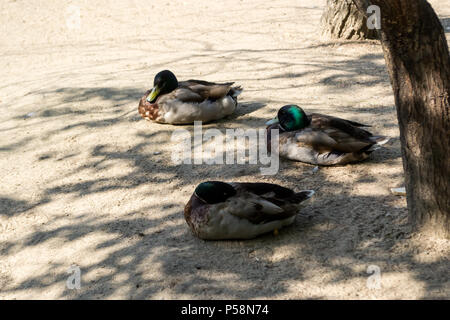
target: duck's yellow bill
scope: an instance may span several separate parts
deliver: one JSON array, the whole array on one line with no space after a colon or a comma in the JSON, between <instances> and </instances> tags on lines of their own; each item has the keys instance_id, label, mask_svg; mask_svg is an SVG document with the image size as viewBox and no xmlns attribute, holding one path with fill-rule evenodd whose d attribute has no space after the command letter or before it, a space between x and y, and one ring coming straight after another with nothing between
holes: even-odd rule
<instances>
[{"instance_id":1,"label":"duck's yellow bill","mask_svg":"<svg viewBox=\"0 0 450 320\"><path fill-rule=\"evenodd\" d=\"M266 122L266 125L270 125L279 123L279 121L277 117L275 117L275 118Z\"/></svg>"},{"instance_id":2,"label":"duck's yellow bill","mask_svg":"<svg viewBox=\"0 0 450 320\"><path fill-rule=\"evenodd\" d=\"M152 90L148 96L146 100L151 103L155 101L160 92L160 90L156 85Z\"/></svg>"}]
</instances>

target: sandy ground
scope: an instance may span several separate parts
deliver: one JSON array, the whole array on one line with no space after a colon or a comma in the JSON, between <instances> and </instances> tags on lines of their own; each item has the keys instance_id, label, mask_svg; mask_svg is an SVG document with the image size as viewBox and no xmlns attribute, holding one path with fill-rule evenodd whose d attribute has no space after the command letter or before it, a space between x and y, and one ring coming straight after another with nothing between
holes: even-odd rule
<instances>
[{"instance_id":1,"label":"sandy ground","mask_svg":"<svg viewBox=\"0 0 450 320\"><path fill-rule=\"evenodd\" d=\"M392 93L380 46L375 42L324 42L318 40L319 20L325 1L186 1L150 1L144 6L141 1L5 1L1 2L0 162L0 299L114 299L263 298L388 299L450 298L449 267L450 242L409 233L405 198L391 195L388 188L402 186L403 179L398 129ZM344 167L322 168L314 174L312 165L283 161L276 176L260 176L259 165L176 165L171 162L171 134L175 127L145 122L137 113L138 98L152 85L154 73L166 68L175 72L179 79L198 78L214 81L234 81L245 87L237 114L206 127L211 128L259 128L284 104L297 103L310 112L327 113L371 124L373 132L393 136L392 144L373 154L371 161ZM249 241L205 242L194 237L185 223L182 210L195 185L206 179L233 181L263 181L277 183L299 190L312 189L317 191L316 197L289 228ZM450 40L450 0L433 0L432 4L446 26ZM72 264L81 269L81 289L69 290L65 284ZM381 288L367 286L370 265L380 267Z\"/></svg>"}]
</instances>

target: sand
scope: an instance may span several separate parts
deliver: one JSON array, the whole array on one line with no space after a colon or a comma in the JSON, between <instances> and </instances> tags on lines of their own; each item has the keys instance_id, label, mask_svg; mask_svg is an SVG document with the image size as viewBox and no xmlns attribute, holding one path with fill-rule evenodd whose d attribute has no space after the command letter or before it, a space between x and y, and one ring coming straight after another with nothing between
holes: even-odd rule
<instances>
[{"instance_id":1,"label":"sand","mask_svg":"<svg viewBox=\"0 0 450 320\"><path fill-rule=\"evenodd\" d=\"M0 115L0 299L212 299L216 298L271 299L450 299L449 266L450 242L409 232L405 198L391 194L389 188L404 186L398 127L393 96L380 45L376 42L358 42L320 41L319 22L325 1L178 1L159 0L142 6L141 1L17 1L1 1ZM290 103L300 104L307 112L321 112L370 124L374 133L392 136L391 144L373 154L369 161L349 166L314 169L312 165L282 161L277 175L261 176L258 165L176 165L171 160L173 126L146 122L137 114L138 99L152 84L154 74L163 69L170 69L182 80L193 78L222 82L233 81L244 87L236 114L204 128L262 128L281 106ZM291 227L248 241L205 241L195 238L187 227L182 213L184 205L198 183L208 179L231 181L261 181L281 184L296 190L315 189L316 195ZM450 4L448 0L432 0L432 4L445 26L450 40ZM66 280L73 274L71 266L79 267L81 274L80 289L68 289Z\"/></svg>"}]
</instances>

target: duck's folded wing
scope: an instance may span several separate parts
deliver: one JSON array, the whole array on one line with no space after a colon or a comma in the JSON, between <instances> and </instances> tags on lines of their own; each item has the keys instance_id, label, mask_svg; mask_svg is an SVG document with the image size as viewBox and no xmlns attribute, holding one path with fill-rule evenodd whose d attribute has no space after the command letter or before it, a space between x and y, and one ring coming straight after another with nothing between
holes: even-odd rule
<instances>
[{"instance_id":1,"label":"duck's folded wing","mask_svg":"<svg viewBox=\"0 0 450 320\"><path fill-rule=\"evenodd\" d=\"M319 114L311 114L311 124L309 128L300 131L296 133L296 140L300 143L304 143L313 146L315 150L324 151L329 151L336 150L344 152L356 152L361 150L374 144L373 137L371 133L359 127L364 125L343 119Z\"/></svg>"},{"instance_id":2,"label":"duck's folded wing","mask_svg":"<svg viewBox=\"0 0 450 320\"><path fill-rule=\"evenodd\" d=\"M238 199L230 203L228 207L228 212L233 215L242 219L245 219L254 224L266 223L271 221L280 220L287 218L293 215L293 213L287 211L273 203L269 201L259 197L260 198L246 199Z\"/></svg>"},{"instance_id":3,"label":"duck's folded wing","mask_svg":"<svg viewBox=\"0 0 450 320\"><path fill-rule=\"evenodd\" d=\"M250 192L257 195L265 195L272 194L278 198L288 198L294 195L295 193L294 191L288 188L283 187L276 184L266 183L241 183L237 184L233 184L236 190Z\"/></svg>"},{"instance_id":4,"label":"duck's folded wing","mask_svg":"<svg viewBox=\"0 0 450 320\"><path fill-rule=\"evenodd\" d=\"M333 128L337 130L341 131L357 139L365 140L369 141L372 134L368 131L359 127L369 127L367 125L336 117L320 114L315 113L311 115L311 128L316 129L329 129Z\"/></svg>"},{"instance_id":5,"label":"duck's folded wing","mask_svg":"<svg viewBox=\"0 0 450 320\"><path fill-rule=\"evenodd\" d=\"M318 127L321 126L329 126L337 123L339 126L340 122L343 125L348 126L348 124L358 127L371 127L370 125L364 124L349 120L336 117L317 113L314 113L309 116L310 120L312 120L313 124L314 125Z\"/></svg>"},{"instance_id":6,"label":"duck's folded wing","mask_svg":"<svg viewBox=\"0 0 450 320\"><path fill-rule=\"evenodd\" d=\"M202 97L203 100L208 99L219 99L225 97L229 92L234 82L226 83L221 83L223 84L217 83L209 82L201 80L187 80L189 81L179 82L179 87L186 88Z\"/></svg>"},{"instance_id":7,"label":"duck's folded wing","mask_svg":"<svg viewBox=\"0 0 450 320\"><path fill-rule=\"evenodd\" d=\"M189 103L199 103L205 100L203 96L187 87L178 87L178 88L170 93L166 96L164 96L165 99L170 100L175 99L182 102Z\"/></svg>"},{"instance_id":8,"label":"duck's folded wing","mask_svg":"<svg viewBox=\"0 0 450 320\"><path fill-rule=\"evenodd\" d=\"M356 152L373 144L372 140L358 139L340 130L333 128L318 130L310 130L308 129L300 131L295 134L296 142L302 145L305 144L311 146L316 150L320 152L327 152L335 150L343 152Z\"/></svg>"},{"instance_id":9,"label":"duck's folded wing","mask_svg":"<svg viewBox=\"0 0 450 320\"><path fill-rule=\"evenodd\" d=\"M263 183L241 183L238 187L241 194L246 194L251 196L238 197L233 201L230 213L244 219L256 224L289 218L297 213L296 206L301 202L311 197L310 191L304 191L297 193L290 189L273 184Z\"/></svg>"}]
</instances>

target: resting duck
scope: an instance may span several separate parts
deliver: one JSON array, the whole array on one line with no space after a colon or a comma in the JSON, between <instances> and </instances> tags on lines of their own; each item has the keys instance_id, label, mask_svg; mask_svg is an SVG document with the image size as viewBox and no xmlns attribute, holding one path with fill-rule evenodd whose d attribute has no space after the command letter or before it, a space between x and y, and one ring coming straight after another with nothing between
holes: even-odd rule
<instances>
[{"instance_id":1,"label":"resting duck","mask_svg":"<svg viewBox=\"0 0 450 320\"><path fill-rule=\"evenodd\" d=\"M278 112L277 118L267 122L267 145L270 152L271 129L279 129L279 153L282 157L297 161L318 165L330 166L333 165L341 165L364 160L368 157L370 153L389 141L389 138L385 136L375 136L360 127L369 127L366 125L335 117L315 113L307 116L303 110L296 105L288 105L281 108Z\"/></svg>"},{"instance_id":2,"label":"resting duck","mask_svg":"<svg viewBox=\"0 0 450 320\"><path fill-rule=\"evenodd\" d=\"M199 80L190 80L179 82L174 74L170 70L165 70L160 72L155 76L153 89L146 92L139 102L139 112L144 119L151 120L161 123L176 124L188 124L197 121L207 122L217 120L233 113L237 106L237 97L242 91L241 87L232 87L233 82L220 84Z\"/></svg>"},{"instance_id":3,"label":"resting duck","mask_svg":"<svg viewBox=\"0 0 450 320\"><path fill-rule=\"evenodd\" d=\"M315 191L307 190L296 193L292 190L275 184L263 183L226 183L218 181L207 181L198 185L184 209L184 215L188 225L194 234L201 239L213 240L232 239L249 239L268 232L275 231L285 226L292 224L304 201L312 197Z\"/></svg>"}]
</instances>

